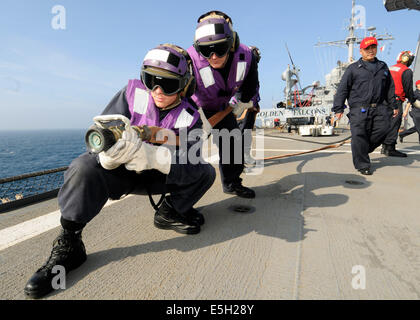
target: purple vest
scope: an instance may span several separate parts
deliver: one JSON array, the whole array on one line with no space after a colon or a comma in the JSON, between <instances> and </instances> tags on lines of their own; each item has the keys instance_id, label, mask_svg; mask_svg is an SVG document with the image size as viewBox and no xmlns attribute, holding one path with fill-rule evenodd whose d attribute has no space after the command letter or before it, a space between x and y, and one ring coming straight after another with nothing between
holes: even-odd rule
<instances>
[{"instance_id":1,"label":"purple vest","mask_svg":"<svg viewBox=\"0 0 420 320\"><path fill-rule=\"evenodd\" d=\"M162 121L159 121L159 115L158 108L155 104L151 94L145 87L141 80L135 79L133 80L129 80L126 90L126 98L128 103L131 116L131 125L139 126L141 125L156 126L173 130L178 134L179 133L179 129L184 127L191 128L196 123L200 116L197 110L185 99L181 99L181 103L170 111Z\"/></svg>"},{"instance_id":2,"label":"purple vest","mask_svg":"<svg viewBox=\"0 0 420 320\"><path fill-rule=\"evenodd\" d=\"M196 79L197 85L195 93L192 97L193 101L200 107L206 110L219 111L223 110L230 100L241 86L249 71L252 58L252 52L247 46L240 44L234 54L232 64L226 84L220 73L212 69L208 61L197 52L193 46L192 46L187 50L192 59L193 63L194 74ZM227 96L220 96L219 93L220 90L227 92Z\"/></svg>"}]
</instances>

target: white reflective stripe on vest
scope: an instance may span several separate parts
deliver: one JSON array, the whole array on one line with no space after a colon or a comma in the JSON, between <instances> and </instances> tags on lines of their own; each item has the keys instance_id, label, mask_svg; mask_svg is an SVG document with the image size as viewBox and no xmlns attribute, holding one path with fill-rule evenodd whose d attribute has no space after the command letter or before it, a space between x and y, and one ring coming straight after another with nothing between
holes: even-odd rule
<instances>
[{"instance_id":1,"label":"white reflective stripe on vest","mask_svg":"<svg viewBox=\"0 0 420 320\"><path fill-rule=\"evenodd\" d=\"M174 128L179 129L179 128L188 127L190 126L194 118L192 115L191 115L184 109L179 115L176 122L174 126Z\"/></svg>"},{"instance_id":2,"label":"white reflective stripe on vest","mask_svg":"<svg viewBox=\"0 0 420 320\"><path fill-rule=\"evenodd\" d=\"M202 80L205 87L206 88L207 88L212 85L215 84L215 80L210 66L204 68L199 70L200 75Z\"/></svg>"},{"instance_id":3,"label":"white reflective stripe on vest","mask_svg":"<svg viewBox=\"0 0 420 320\"><path fill-rule=\"evenodd\" d=\"M391 71L399 72L401 68L399 67L393 66L389 68Z\"/></svg>"},{"instance_id":4,"label":"white reflective stripe on vest","mask_svg":"<svg viewBox=\"0 0 420 320\"><path fill-rule=\"evenodd\" d=\"M247 62L238 62L237 66L236 81L237 82L243 81L245 77L245 73L247 64Z\"/></svg>"},{"instance_id":5,"label":"white reflective stripe on vest","mask_svg":"<svg viewBox=\"0 0 420 320\"><path fill-rule=\"evenodd\" d=\"M134 103L134 107L133 108L135 113L142 114L142 115L146 113L149 101L149 93L146 91L136 87L135 92Z\"/></svg>"}]
</instances>

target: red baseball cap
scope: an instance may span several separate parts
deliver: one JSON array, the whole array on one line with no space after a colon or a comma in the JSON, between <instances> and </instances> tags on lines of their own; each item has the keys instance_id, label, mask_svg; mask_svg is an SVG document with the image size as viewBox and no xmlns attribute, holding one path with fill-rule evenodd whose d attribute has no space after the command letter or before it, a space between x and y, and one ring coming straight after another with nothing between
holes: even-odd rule
<instances>
[{"instance_id":1,"label":"red baseball cap","mask_svg":"<svg viewBox=\"0 0 420 320\"><path fill-rule=\"evenodd\" d=\"M416 86L420 85L420 80L418 80L415 84Z\"/></svg>"},{"instance_id":2,"label":"red baseball cap","mask_svg":"<svg viewBox=\"0 0 420 320\"><path fill-rule=\"evenodd\" d=\"M372 45L378 45L377 39L374 37L365 37L360 44L360 49L364 49Z\"/></svg>"}]
</instances>

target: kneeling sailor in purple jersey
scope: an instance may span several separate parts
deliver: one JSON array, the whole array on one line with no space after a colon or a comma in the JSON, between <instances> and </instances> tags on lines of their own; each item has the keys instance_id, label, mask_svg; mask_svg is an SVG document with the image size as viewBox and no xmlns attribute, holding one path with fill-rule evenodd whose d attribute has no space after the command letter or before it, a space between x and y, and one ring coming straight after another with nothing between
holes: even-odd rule
<instances>
[{"instance_id":1,"label":"kneeling sailor in purple jersey","mask_svg":"<svg viewBox=\"0 0 420 320\"><path fill-rule=\"evenodd\" d=\"M102 117L108 118L116 115L120 118L127 118L132 126L146 125L160 127L180 135L183 129L189 132L198 131L199 135L187 134L184 143L187 149L174 146L154 145L140 139L133 127L128 126L116 143L109 149L98 154L85 153L71 163L64 177L64 183L58 195L58 202L60 207L62 231L54 242L51 254L47 261L29 280L24 289L26 295L33 298L39 298L54 290L52 286L53 268L58 265L64 267L67 273L83 264L87 258L85 247L81 236L83 228L98 214L109 199L118 199L127 194L151 195L156 194L167 195L163 197L160 206L153 204L155 208L154 225L161 229L171 229L184 234L197 234L204 221L203 216L193 207L212 185L215 179L215 169L203 160L195 161L202 156L195 153L193 164L185 153L202 142L202 121L196 105L190 97L194 91L195 81L191 71L191 61L187 52L181 48L170 44L166 44L149 51L143 61L140 79L130 80L127 86L117 93L102 113Z\"/></svg>"}]
</instances>

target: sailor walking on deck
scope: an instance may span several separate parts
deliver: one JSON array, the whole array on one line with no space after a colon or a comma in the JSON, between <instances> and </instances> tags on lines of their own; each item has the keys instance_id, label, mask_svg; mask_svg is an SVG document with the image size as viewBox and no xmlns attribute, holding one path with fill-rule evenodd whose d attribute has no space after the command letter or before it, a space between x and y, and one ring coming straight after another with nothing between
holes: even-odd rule
<instances>
[{"instance_id":1,"label":"sailor walking on deck","mask_svg":"<svg viewBox=\"0 0 420 320\"><path fill-rule=\"evenodd\" d=\"M389 130L392 117L398 116L398 105L395 99L395 89L391 74L385 62L381 61L376 58L377 50L377 40L373 37L368 37L363 39L360 45L360 50L361 58L347 68L342 78L334 99L333 109L338 120L343 116L346 98L350 108L348 116L350 121L352 138L351 143L353 162L356 169L363 175L371 175L372 173L369 154L382 144Z\"/></svg>"},{"instance_id":2,"label":"sailor walking on deck","mask_svg":"<svg viewBox=\"0 0 420 320\"><path fill-rule=\"evenodd\" d=\"M414 126L404 131L399 134L400 140L400 142L403 142L403 139L407 136L413 133L418 132L419 136L419 144L420 142L420 80L419 80L417 81L416 82L416 89L413 94L414 100L413 104L408 104L405 112L404 113L404 117L406 117L408 110L411 105L411 110L409 113L412 118L414 122Z\"/></svg>"},{"instance_id":3,"label":"sailor walking on deck","mask_svg":"<svg viewBox=\"0 0 420 320\"><path fill-rule=\"evenodd\" d=\"M147 195L168 193L159 208L155 204L156 210L154 220L155 226L162 229L171 229L184 234L194 234L200 232L200 227L204 222L204 218L193 206L206 192L212 185L215 179L215 169L201 158L193 164L188 157L184 157L192 147L201 142L197 135L191 137L187 134L186 150L181 148L155 145L140 139L131 125L123 133L113 147L96 155L92 153L85 153L71 163L64 177L64 183L58 195L58 202L60 207L62 232L54 242L51 254L47 261L29 280L24 289L25 294L33 298L39 298L52 291L53 268L57 265L63 266L67 273L83 264L87 257L81 234L83 229L101 210L108 199L118 199L130 193ZM149 51L142 64L141 79L130 80L127 86L117 93L105 109L103 115L121 115L129 118L132 126L146 125L160 127L179 135L180 131L198 129L196 133L202 132L202 122L195 103L189 98L194 91L194 80L191 70L191 62L186 50L168 43Z\"/></svg>"},{"instance_id":4,"label":"sailor walking on deck","mask_svg":"<svg viewBox=\"0 0 420 320\"><path fill-rule=\"evenodd\" d=\"M239 98L237 105L231 106L235 109L229 114L212 129L218 129L220 133L217 137L213 135L214 141L219 150L219 167L224 192L246 198L255 198L255 192L251 189L243 186L240 176L244 168L242 151L235 153L239 144L242 149L242 143L235 140L235 130L239 132L238 137L242 138L236 119L246 109L253 107L252 97L257 93L258 75L257 63L251 50L248 46L241 44L237 33L233 31L231 18L221 11L211 11L199 17L195 33L194 44L187 50L193 60L194 74L197 80L197 88L192 98L198 106L202 108L206 117L209 118L221 111L225 110L229 106L229 102L236 93ZM224 140L226 132L233 135ZM225 143L230 143L227 149Z\"/></svg>"},{"instance_id":5,"label":"sailor walking on deck","mask_svg":"<svg viewBox=\"0 0 420 320\"><path fill-rule=\"evenodd\" d=\"M399 111L398 116L391 119L391 128L384 141L381 151L382 154L395 157L407 157L406 154L396 150L395 146L397 142L398 134L401 125L403 113L403 104L406 99L412 104L415 100L413 94L413 72L409 67L412 63L414 59L414 55L409 51L402 51L397 58L397 64L389 68L395 85L395 93Z\"/></svg>"}]
</instances>

